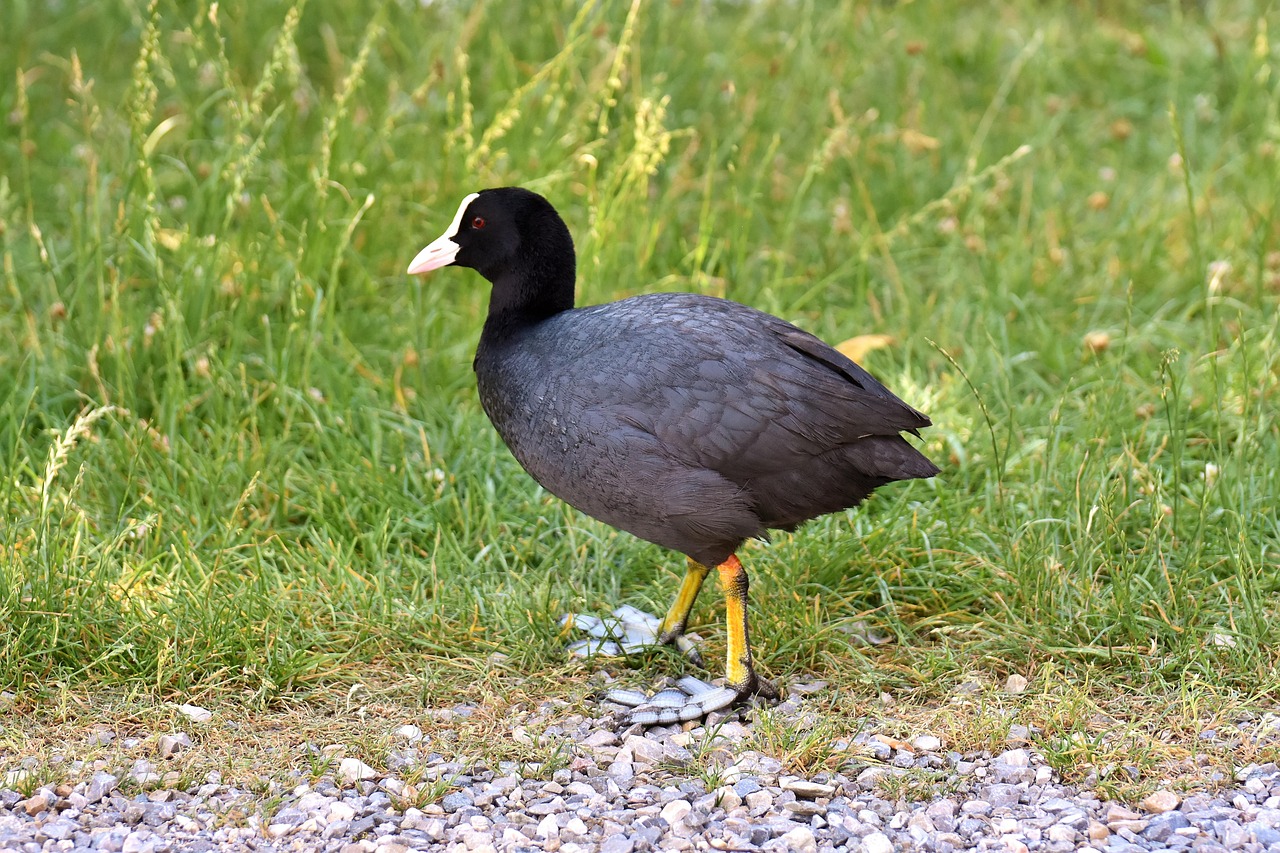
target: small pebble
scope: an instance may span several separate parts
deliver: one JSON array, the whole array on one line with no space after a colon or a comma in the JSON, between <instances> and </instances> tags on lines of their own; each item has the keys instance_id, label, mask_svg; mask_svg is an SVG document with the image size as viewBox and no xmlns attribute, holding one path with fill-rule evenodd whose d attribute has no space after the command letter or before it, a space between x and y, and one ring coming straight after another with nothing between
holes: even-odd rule
<instances>
[{"instance_id":1,"label":"small pebble","mask_svg":"<svg viewBox=\"0 0 1280 853\"><path fill-rule=\"evenodd\" d=\"M213 716L212 712L201 707L189 704L179 705L177 710L183 715L194 722L201 723L205 723L210 722Z\"/></svg>"},{"instance_id":2,"label":"small pebble","mask_svg":"<svg viewBox=\"0 0 1280 853\"><path fill-rule=\"evenodd\" d=\"M782 788L795 794L797 798L813 799L819 797L830 797L836 790L834 786L802 779L792 779L783 784Z\"/></svg>"},{"instance_id":3,"label":"small pebble","mask_svg":"<svg viewBox=\"0 0 1280 853\"><path fill-rule=\"evenodd\" d=\"M423 732L418 726L410 724L405 724L396 729L394 733L395 737L412 744L417 743L423 739Z\"/></svg>"},{"instance_id":4,"label":"small pebble","mask_svg":"<svg viewBox=\"0 0 1280 853\"><path fill-rule=\"evenodd\" d=\"M893 842L884 834L880 832L873 832L862 838L862 846L865 853L893 853L894 849Z\"/></svg>"},{"instance_id":5,"label":"small pebble","mask_svg":"<svg viewBox=\"0 0 1280 853\"><path fill-rule=\"evenodd\" d=\"M192 739L186 734L178 731L178 733L162 735L159 740L159 754L162 759L171 759L182 751L188 749L192 746Z\"/></svg>"},{"instance_id":6,"label":"small pebble","mask_svg":"<svg viewBox=\"0 0 1280 853\"><path fill-rule=\"evenodd\" d=\"M1160 790L1149 795L1141 801L1142 808L1153 814L1160 814L1177 808L1182 799L1175 793L1167 790Z\"/></svg>"},{"instance_id":7,"label":"small pebble","mask_svg":"<svg viewBox=\"0 0 1280 853\"><path fill-rule=\"evenodd\" d=\"M912 740L912 745L917 751L934 752L942 748L942 742L938 737L931 735L921 735Z\"/></svg>"},{"instance_id":8,"label":"small pebble","mask_svg":"<svg viewBox=\"0 0 1280 853\"><path fill-rule=\"evenodd\" d=\"M817 853L817 842L814 832L807 827L802 826L785 833L780 840L784 842L786 850L796 853Z\"/></svg>"},{"instance_id":9,"label":"small pebble","mask_svg":"<svg viewBox=\"0 0 1280 853\"><path fill-rule=\"evenodd\" d=\"M45 793L39 793L17 804L28 816L35 816L47 810L50 804L50 799Z\"/></svg>"},{"instance_id":10,"label":"small pebble","mask_svg":"<svg viewBox=\"0 0 1280 853\"><path fill-rule=\"evenodd\" d=\"M1013 695L1017 695L1025 692L1028 686L1028 679L1017 673L1012 673L1007 677L1004 689L1006 693Z\"/></svg>"},{"instance_id":11,"label":"small pebble","mask_svg":"<svg viewBox=\"0 0 1280 853\"><path fill-rule=\"evenodd\" d=\"M352 783L376 778L379 774L373 768L356 758L344 758L339 762L338 775L343 782Z\"/></svg>"}]
</instances>

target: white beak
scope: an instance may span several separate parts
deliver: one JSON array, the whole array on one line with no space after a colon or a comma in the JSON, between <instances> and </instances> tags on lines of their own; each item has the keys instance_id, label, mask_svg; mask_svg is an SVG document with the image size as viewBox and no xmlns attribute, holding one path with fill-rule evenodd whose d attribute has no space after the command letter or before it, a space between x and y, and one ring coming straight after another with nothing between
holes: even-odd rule
<instances>
[{"instance_id":1,"label":"white beak","mask_svg":"<svg viewBox=\"0 0 1280 853\"><path fill-rule=\"evenodd\" d=\"M422 274L437 269L452 263L461 247L452 240L452 234L446 234L438 238L420 251L410 264L407 270L408 274Z\"/></svg>"},{"instance_id":2,"label":"white beak","mask_svg":"<svg viewBox=\"0 0 1280 853\"><path fill-rule=\"evenodd\" d=\"M471 202L478 197L478 193L472 193L463 199L450 226L442 235L420 251L406 270L408 274L421 274L452 264L461 248L452 238L458 234L462 220Z\"/></svg>"}]
</instances>

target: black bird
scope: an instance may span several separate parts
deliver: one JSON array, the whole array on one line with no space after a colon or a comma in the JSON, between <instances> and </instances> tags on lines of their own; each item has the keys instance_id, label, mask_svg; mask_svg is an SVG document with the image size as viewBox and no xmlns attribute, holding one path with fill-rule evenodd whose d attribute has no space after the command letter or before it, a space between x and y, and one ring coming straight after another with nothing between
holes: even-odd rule
<instances>
[{"instance_id":1,"label":"black bird","mask_svg":"<svg viewBox=\"0 0 1280 853\"><path fill-rule=\"evenodd\" d=\"M547 490L594 518L689 557L688 573L667 615L653 632L661 644L680 641L698 590L714 566L726 597L728 648L725 689L693 686L668 709L634 711L631 719L647 723L694 718L757 693L771 699L776 691L753 670L747 627L747 574L735 554L745 539L766 536L769 529L791 530L809 519L857 505L881 484L933 476L940 470L901 435L931 425L928 417L903 402L857 364L812 335L776 317L727 300L689 293L658 293L575 309L575 251L568 228L547 199L523 188L486 189L465 197L448 229L414 258L407 273L423 273L448 265L471 267L492 283L490 305L474 361L482 407L517 460ZM634 706L647 697L624 690L614 697Z\"/></svg>"}]
</instances>

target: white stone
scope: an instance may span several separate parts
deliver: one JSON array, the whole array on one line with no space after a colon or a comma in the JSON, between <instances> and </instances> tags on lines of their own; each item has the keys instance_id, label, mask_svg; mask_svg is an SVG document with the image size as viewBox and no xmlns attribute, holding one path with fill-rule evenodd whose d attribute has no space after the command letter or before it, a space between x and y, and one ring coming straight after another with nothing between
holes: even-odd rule
<instances>
[{"instance_id":1,"label":"white stone","mask_svg":"<svg viewBox=\"0 0 1280 853\"><path fill-rule=\"evenodd\" d=\"M193 721L199 723L208 723L212 718L212 712L201 707L189 704L178 705L177 710L182 714Z\"/></svg>"},{"instance_id":2,"label":"white stone","mask_svg":"<svg viewBox=\"0 0 1280 853\"><path fill-rule=\"evenodd\" d=\"M942 799L930 804L925 810L925 814L931 818L950 818L954 817L957 811L957 804L953 801L949 799Z\"/></svg>"},{"instance_id":3,"label":"white stone","mask_svg":"<svg viewBox=\"0 0 1280 853\"><path fill-rule=\"evenodd\" d=\"M354 782L367 780L375 778L379 775L377 771L360 760L353 758L343 758L339 765L338 774L341 779L347 782Z\"/></svg>"},{"instance_id":4,"label":"white stone","mask_svg":"<svg viewBox=\"0 0 1280 853\"><path fill-rule=\"evenodd\" d=\"M558 823L554 814L547 814L539 823L536 830L536 835L540 837L550 839L559 837L559 828Z\"/></svg>"},{"instance_id":5,"label":"white stone","mask_svg":"<svg viewBox=\"0 0 1280 853\"><path fill-rule=\"evenodd\" d=\"M596 749L602 747L616 746L618 743L618 738L613 732L601 729L593 732L580 742L580 745L589 749ZM678 736L673 736L673 739Z\"/></svg>"},{"instance_id":6,"label":"white stone","mask_svg":"<svg viewBox=\"0 0 1280 853\"><path fill-rule=\"evenodd\" d=\"M329 807L327 818L328 822L345 821L349 821L354 819L356 810L347 803L340 801L333 801Z\"/></svg>"},{"instance_id":7,"label":"white stone","mask_svg":"<svg viewBox=\"0 0 1280 853\"><path fill-rule=\"evenodd\" d=\"M415 743L423 740L423 733L421 729L415 725L409 724L401 726L395 730L394 735L398 738L406 741L410 743Z\"/></svg>"},{"instance_id":8,"label":"white stone","mask_svg":"<svg viewBox=\"0 0 1280 853\"><path fill-rule=\"evenodd\" d=\"M687 800L677 799L666 804L662 809L659 816L663 819L672 827L685 821L692 809L691 805Z\"/></svg>"},{"instance_id":9,"label":"white stone","mask_svg":"<svg viewBox=\"0 0 1280 853\"><path fill-rule=\"evenodd\" d=\"M741 806L743 801L741 797L734 788L727 786L721 786L713 792L718 807L728 812Z\"/></svg>"},{"instance_id":10,"label":"white stone","mask_svg":"<svg viewBox=\"0 0 1280 853\"><path fill-rule=\"evenodd\" d=\"M932 735L921 735L912 740L912 746L916 749L921 751L932 752L939 750L942 745L940 738Z\"/></svg>"},{"instance_id":11,"label":"white stone","mask_svg":"<svg viewBox=\"0 0 1280 853\"><path fill-rule=\"evenodd\" d=\"M889 838L884 834L879 832L873 832L866 836L862 840L863 850L867 853L893 853L894 849L893 845Z\"/></svg>"},{"instance_id":12,"label":"white stone","mask_svg":"<svg viewBox=\"0 0 1280 853\"><path fill-rule=\"evenodd\" d=\"M994 763L1008 767L1030 767L1030 755L1026 749L1013 749L1004 752L994 758Z\"/></svg>"},{"instance_id":13,"label":"white stone","mask_svg":"<svg viewBox=\"0 0 1280 853\"><path fill-rule=\"evenodd\" d=\"M816 853L817 847L816 839L812 830L805 826L801 826L784 834L780 839L786 844L786 849L795 853Z\"/></svg>"},{"instance_id":14,"label":"white stone","mask_svg":"<svg viewBox=\"0 0 1280 853\"><path fill-rule=\"evenodd\" d=\"M150 831L142 830L129 833L125 838L120 849L120 853L142 853L155 849L155 838Z\"/></svg>"},{"instance_id":15,"label":"white stone","mask_svg":"<svg viewBox=\"0 0 1280 853\"><path fill-rule=\"evenodd\" d=\"M1050 842L1064 842L1075 843L1077 838L1077 833L1075 829L1064 824L1056 824L1049 827L1047 831L1047 835Z\"/></svg>"},{"instance_id":16,"label":"white stone","mask_svg":"<svg viewBox=\"0 0 1280 853\"><path fill-rule=\"evenodd\" d=\"M762 790L748 793L745 798L745 804L752 814L762 813L773 805L773 797L769 792Z\"/></svg>"},{"instance_id":17,"label":"white stone","mask_svg":"<svg viewBox=\"0 0 1280 853\"><path fill-rule=\"evenodd\" d=\"M444 837L446 830L446 824L444 820L439 818L433 818L426 821L426 824L422 827L422 831L433 841L441 841Z\"/></svg>"}]
</instances>

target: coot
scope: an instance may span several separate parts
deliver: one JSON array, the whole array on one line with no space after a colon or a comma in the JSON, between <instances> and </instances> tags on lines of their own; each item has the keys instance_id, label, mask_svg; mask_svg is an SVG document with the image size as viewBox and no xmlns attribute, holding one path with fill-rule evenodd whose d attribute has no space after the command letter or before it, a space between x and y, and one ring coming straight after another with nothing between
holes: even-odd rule
<instances>
[{"instance_id":1,"label":"coot","mask_svg":"<svg viewBox=\"0 0 1280 853\"><path fill-rule=\"evenodd\" d=\"M772 698L775 690L753 670L747 624L748 576L734 553L744 541L858 504L881 484L934 476L939 469L900 435L931 425L928 418L899 399L861 367L817 338L776 317L724 299L686 293L651 294L575 309L575 251L568 228L547 199L523 188L507 187L474 192L463 200L446 232L419 252L407 269L411 275L450 265L471 267L492 283L490 303L474 362L482 407L517 460L547 490L594 518L689 557L686 577L664 620L631 619L632 629L661 643L680 643L694 601L711 567L715 567L726 599L728 649L724 689L687 679L681 691L651 697L619 690L610 697L636 707L630 718L643 724L693 718L756 694Z\"/></svg>"}]
</instances>

